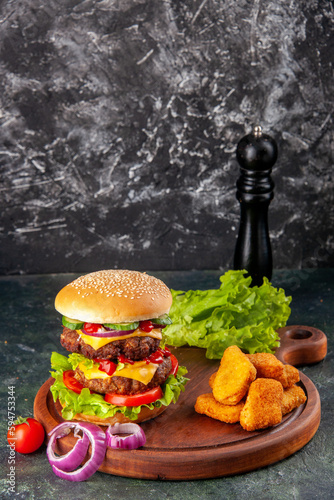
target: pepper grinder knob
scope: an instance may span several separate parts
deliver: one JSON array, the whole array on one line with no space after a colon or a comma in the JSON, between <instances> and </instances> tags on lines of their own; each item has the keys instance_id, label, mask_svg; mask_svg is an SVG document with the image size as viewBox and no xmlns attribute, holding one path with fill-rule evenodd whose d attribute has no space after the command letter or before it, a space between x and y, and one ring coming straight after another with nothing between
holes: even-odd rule
<instances>
[{"instance_id":1,"label":"pepper grinder knob","mask_svg":"<svg viewBox=\"0 0 334 500\"><path fill-rule=\"evenodd\" d=\"M237 182L237 189L236 196L240 204L240 223L234 258L234 269L245 269L252 278L252 285L262 286L264 275L270 280L272 273L272 256L268 225L268 213L269 205L274 195L274 183L271 177L271 170L277 159L277 145L274 139L263 133L261 126L256 126L251 134L247 135L240 140L237 146L236 156L240 167L240 176Z\"/></svg>"}]
</instances>

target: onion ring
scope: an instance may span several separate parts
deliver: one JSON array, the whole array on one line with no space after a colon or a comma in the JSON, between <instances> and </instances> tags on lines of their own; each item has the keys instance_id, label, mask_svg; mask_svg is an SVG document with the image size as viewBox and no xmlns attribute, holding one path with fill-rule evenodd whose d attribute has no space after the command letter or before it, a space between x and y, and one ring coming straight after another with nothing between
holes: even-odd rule
<instances>
[{"instance_id":1,"label":"onion ring","mask_svg":"<svg viewBox=\"0 0 334 500\"><path fill-rule=\"evenodd\" d=\"M86 422L63 422L57 426L49 433L50 439L47 449L47 455L53 471L59 477L71 481L84 481L94 474L100 467L104 459L107 446L107 438L105 433L97 425ZM81 429L84 435L81 444L79 439L74 447L70 452L63 456L63 464L60 456L57 463L58 467L54 463L53 450L54 440L67 434L66 430L75 428L75 436ZM87 462L80 468L76 469L81 462L78 463L80 454L80 459L87 442L87 447L83 456L85 456L89 444L86 439L87 438L91 445L91 455Z\"/></svg>"},{"instance_id":2,"label":"onion ring","mask_svg":"<svg viewBox=\"0 0 334 500\"><path fill-rule=\"evenodd\" d=\"M137 424L133 423L117 423L113 426L109 425L106 431L107 442L107 446L108 446L114 449L126 449L130 450L138 448L145 445L146 441L146 437L144 432L141 427ZM126 436L121 436L118 434L129 434Z\"/></svg>"},{"instance_id":3,"label":"onion ring","mask_svg":"<svg viewBox=\"0 0 334 500\"><path fill-rule=\"evenodd\" d=\"M70 424L68 422L64 422L51 431L47 449L47 456L51 465L54 465L66 472L75 470L82 462L88 449L89 441L87 434L83 433L82 437L77 434L79 430L76 423ZM71 427L74 427L74 436L78 438L73 448L67 453L65 455L57 456L54 451L56 439L63 437L69 433Z\"/></svg>"}]
</instances>

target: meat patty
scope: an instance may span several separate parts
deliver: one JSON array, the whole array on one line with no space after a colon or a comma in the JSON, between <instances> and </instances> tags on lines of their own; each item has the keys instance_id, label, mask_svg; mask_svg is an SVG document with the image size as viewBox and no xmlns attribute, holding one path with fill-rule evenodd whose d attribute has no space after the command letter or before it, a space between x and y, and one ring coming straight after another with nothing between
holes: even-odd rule
<instances>
[{"instance_id":1,"label":"meat patty","mask_svg":"<svg viewBox=\"0 0 334 500\"><path fill-rule=\"evenodd\" d=\"M172 363L170 357L164 358L164 360L158 367L151 381L146 385L139 381L124 377L116 376L112 376L111 378L86 380L83 372L77 367L75 371L75 377L83 386L88 388L95 392L104 394L108 392L111 393L126 395L136 394L151 389L164 383L168 376L172 368Z\"/></svg>"},{"instance_id":2,"label":"meat patty","mask_svg":"<svg viewBox=\"0 0 334 500\"><path fill-rule=\"evenodd\" d=\"M67 350L73 353L79 353L90 359L98 358L107 359L115 359L120 355L124 355L125 357L134 361L138 361L149 356L158 349L160 343L160 339L155 339L151 337L133 337L114 341L96 350L84 342L76 331L68 328L64 327L60 340L62 346Z\"/></svg>"}]
</instances>

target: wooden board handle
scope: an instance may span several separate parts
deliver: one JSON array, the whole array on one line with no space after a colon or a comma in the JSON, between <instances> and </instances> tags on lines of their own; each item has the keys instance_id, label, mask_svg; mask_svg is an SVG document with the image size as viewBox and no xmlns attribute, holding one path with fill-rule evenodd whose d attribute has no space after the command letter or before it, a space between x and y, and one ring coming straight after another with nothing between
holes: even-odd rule
<instances>
[{"instance_id":1,"label":"wooden board handle","mask_svg":"<svg viewBox=\"0 0 334 500\"><path fill-rule=\"evenodd\" d=\"M316 328L302 325L295 325L291 326L287 326L278 330L280 337L281 344L275 353L276 357L283 362L295 366L306 365L316 363L322 361L325 357L327 353L327 337L322 331Z\"/></svg>"}]
</instances>

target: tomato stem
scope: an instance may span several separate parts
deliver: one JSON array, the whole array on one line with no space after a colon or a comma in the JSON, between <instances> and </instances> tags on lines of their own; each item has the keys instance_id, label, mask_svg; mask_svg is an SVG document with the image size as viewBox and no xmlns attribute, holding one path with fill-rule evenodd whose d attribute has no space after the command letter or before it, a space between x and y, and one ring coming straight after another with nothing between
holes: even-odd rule
<instances>
[{"instance_id":1,"label":"tomato stem","mask_svg":"<svg viewBox=\"0 0 334 500\"><path fill-rule=\"evenodd\" d=\"M28 418L24 418L21 416L20 416L14 421L14 425L19 425L25 423L29 426L30 426L30 423L28 422Z\"/></svg>"}]
</instances>

